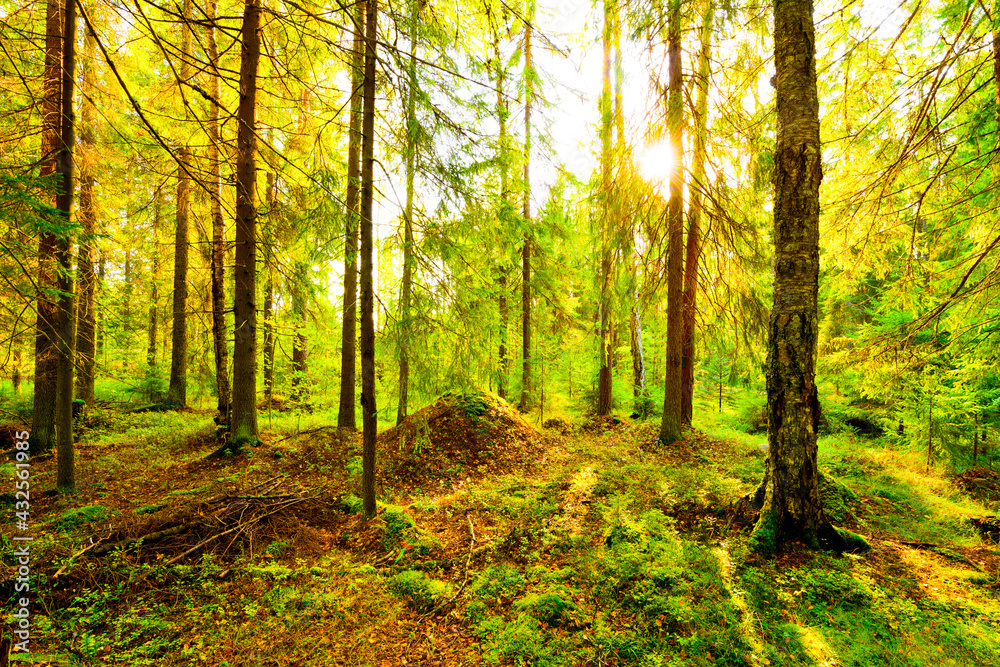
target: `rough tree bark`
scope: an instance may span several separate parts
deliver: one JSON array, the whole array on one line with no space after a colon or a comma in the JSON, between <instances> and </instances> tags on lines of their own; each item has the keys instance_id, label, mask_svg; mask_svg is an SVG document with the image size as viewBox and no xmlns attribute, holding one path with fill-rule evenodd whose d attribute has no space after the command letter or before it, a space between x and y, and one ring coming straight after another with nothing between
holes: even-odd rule
<instances>
[{"instance_id":1,"label":"rough tree bark","mask_svg":"<svg viewBox=\"0 0 1000 667\"><path fill-rule=\"evenodd\" d=\"M401 424L408 412L409 366L410 359L409 342L411 334L411 305L414 256L413 251L413 218L414 178L416 153L418 149L417 136L418 127L415 112L415 105L417 90L416 64L417 60L417 34L419 17L424 0L413 0L411 23L411 37L409 71L409 87L407 100L405 164L406 200L403 215L404 228L403 269L400 299L400 319L398 328L399 346L399 397L397 409L396 423Z\"/></svg>"},{"instance_id":2,"label":"rough tree bark","mask_svg":"<svg viewBox=\"0 0 1000 667\"><path fill-rule=\"evenodd\" d=\"M229 446L237 451L245 444L253 444L259 441L256 404L256 238L256 111L257 75L260 52L260 26L261 0L245 0L241 34L240 96L238 112L236 183L236 223L234 281L234 325L235 341L233 359L233 387Z\"/></svg>"},{"instance_id":3,"label":"rough tree bark","mask_svg":"<svg viewBox=\"0 0 1000 667\"><path fill-rule=\"evenodd\" d=\"M345 230L345 257L340 394L338 427L356 430L355 388L356 384L357 322L357 266L359 211L358 203L361 141L362 89L364 82L364 25L366 13L366 0L358 0L355 7L355 24L352 55L352 90L348 138L348 175L346 195Z\"/></svg>"},{"instance_id":4,"label":"rough tree bark","mask_svg":"<svg viewBox=\"0 0 1000 667\"><path fill-rule=\"evenodd\" d=\"M714 0L707 0L701 30L701 47L696 85L697 89L693 168L690 189L689 229L686 245L682 315L683 320L681 374L681 422L690 426L693 414L694 363L695 343L696 303L698 280L698 266L701 249L701 222L703 211L703 193L706 184L705 177L708 78L710 73L711 41L713 26Z\"/></svg>"},{"instance_id":5,"label":"rough tree bark","mask_svg":"<svg viewBox=\"0 0 1000 667\"><path fill-rule=\"evenodd\" d=\"M217 11L217 0L207 0L206 50L209 61L210 92L213 99L209 103L207 128L209 137L208 158L210 173L209 187L211 199L212 239L211 273L212 325L215 361L218 419L223 428L228 428L230 403L230 387L225 315L225 277L226 243L222 204L220 144L220 112L218 101L221 96L221 76L219 70L219 56L216 37L215 22Z\"/></svg>"},{"instance_id":6,"label":"rough tree bark","mask_svg":"<svg viewBox=\"0 0 1000 667\"><path fill-rule=\"evenodd\" d=\"M80 191L79 216L83 234L80 243L77 265L79 294L76 341L78 373L76 380L77 395L90 409L94 403L95 361L96 345L95 337L96 325L95 307L96 285L95 266L97 214L95 200L95 173L94 162L96 158L95 119L94 99L96 87L95 82L94 63L96 59L96 40L92 30L88 29L85 34L84 51L81 61L81 82L82 86L79 169L80 173ZM91 3L91 17L95 6Z\"/></svg>"},{"instance_id":7,"label":"rough tree bark","mask_svg":"<svg viewBox=\"0 0 1000 667\"><path fill-rule=\"evenodd\" d=\"M752 550L771 556L781 541L799 539L812 546L838 550L867 547L862 539L835 529L824 514L818 487L817 452L817 430L820 408L815 381L815 363L818 327L817 301L819 265L819 190L822 177L819 114L816 79L812 0L774 0L777 119L777 141L775 158L774 257L774 302L769 322L768 351L766 370L769 448L764 479L755 499L763 505L750 542Z\"/></svg>"},{"instance_id":8,"label":"rough tree bark","mask_svg":"<svg viewBox=\"0 0 1000 667\"><path fill-rule=\"evenodd\" d=\"M681 61L681 13L679 0L671 0L669 12L668 37L668 125L670 133L670 143L674 166L670 173L668 206L667 333L664 406L659 435L660 443L669 444L681 439L681 359L682 339L683 247L683 208L682 199L683 177L683 152L682 137L683 107Z\"/></svg>"},{"instance_id":9,"label":"rough tree bark","mask_svg":"<svg viewBox=\"0 0 1000 667\"><path fill-rule=\"evenodd\" d=\"M377 420L377 412L375 390L373 267L373 178L374 132L377 20L377 0L368 0L366 8L366 28L362 122L362 157L360 207L361 267L360 283L361 301L361 325L360 340L362 371L362 391L361 395L363 443L362 498L364 515L369 518L376 514L375 480Z\"/></svg>"},{"instance_id":10,"label":"rough tree bark","mask_svg":"<svg viewBox=\"0 0 1000 667\"><path fill-rule=\"evenodd\" d=\"M51 449L55 443L55 415L57 372L57 335L58 314L55 296L56 280L55 260L56 236L50 232L40 234L38 257L38 287L34 365L33 412L30 445L33 454ZM46 8L46 41L44 61L44 99L42 107L43 117L40 177L52 176L56 171L56 156L61 144L60 132L63 14L61 0L48 0Z\"/></svg>"},{"instance_id":11,"label":"rough tree bark","mask_svg":"<svg viewBox=\"0 0 1000 667\"><path fill-rule=\"evenodd\" d=\"M66 5L62 52L61 145L57 162L57 170L62 178L62 189L57 199L57 206L68 230L58 238L56 252L59 274L57 282L60 292L58 303L58 325L57 403L55 413L57 444L57 471L56 488L63 493L75 493L75 472L72 419L75 330L74 288L72 270L72 240L68 227L71 217L74 194L74 174L73 151L75 143L74 111L73 103L75 65L76 3L68 0Z\"/></svg>"},{"instance_id":12,"label":"rough tree bark","mask_svg":"<svg viewBox=\"0 0 1000 667\"><path fill-rule=\"evenodd\" d=\"M174 287L172 313L171 354L171 367L167 401L179 406L186 406L187 355L188 349L187 320L187 305L188 289L187 280L189 257L189 222L191 181L189 174L191 156L187 146L182 145L175 151L178 164L176 198L176 226L174 244ZM181 59L180 84L185 84L191 79L191 67L188 56L191 50L191 34L190 23L192 0L185 0L183 7L183 20L181 26Z\"/></svg>"}]
</instances>

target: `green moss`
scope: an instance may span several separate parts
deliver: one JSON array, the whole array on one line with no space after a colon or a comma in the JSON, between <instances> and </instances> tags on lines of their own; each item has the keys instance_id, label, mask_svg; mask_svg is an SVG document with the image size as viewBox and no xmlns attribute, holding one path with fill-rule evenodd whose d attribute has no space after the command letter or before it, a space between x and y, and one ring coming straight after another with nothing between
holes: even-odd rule
<instances>
[{"instance_id":1,"label":"green moss","mask_svg":"<svg viewBox=\"0 0 1000 667\"><path fill-rule=\"evenodd\" d=\"M77 508L72 508L65 511L55 522L56 528L66 530L82 525L104 520L117 513L117 510L99 505L88 505Z\"/></svg>"},{"instance_id":2,"label":"green moss","mask_svg":"<svg viewBox=\"0 0 1000 667\"><path fill-rule=\"evenodd\" d=\"M835 527L834 529L843 541L844 545L842 551L853 553L865 553L871 550L870 544L861 536L849 530Z\"/></svg>"},{"instance_id":3,"label":"green moss","mask_svg":"<svg viewBox=\"0 0 1000 667\"><path fill-rule=\"evenodd\" d=\"M566 586L554 586L547 591L527 596L516 602L514 606L516 610L522 613L526 613L536 619L551 626L568 625L577 615L579 608L572 600L572 593Z\"/></svg>"},{"instance_id":4,"label":"green moss","mask_svg":"<svg viewBox=\"0 0 1000 667\"><path fill-rule=\"evenodd\" d=\"M818 477L818 487L824 510L828 517L837 522L844 521L847 516L860 501L859 495L836 477L819 472Z\"/></svg>"},{"instance_id":5,"label":"green moss","mask_svg":"<svg viewBox=\"0 0 1000 667\"><path fill-rule=\"evenodd\" d=\"M425 573L414 570L405 570L392 577L389 582L390 590L403 597L416 608L422 610L429 610L444 601L452 589L447 583L428 577Z\"/></svg>"},{"instance_id":6,"label":"green moss","mask_svg":"<svg viewBox=\"0 0 1000 667\"><path fill-rule=\"evenodd\" d=\"M778 543L780 520L777 512L768 505L761 511L759 519L752 532L748 544L749 550L767 558L773 557Z\"/></svg>"}]
</instances>

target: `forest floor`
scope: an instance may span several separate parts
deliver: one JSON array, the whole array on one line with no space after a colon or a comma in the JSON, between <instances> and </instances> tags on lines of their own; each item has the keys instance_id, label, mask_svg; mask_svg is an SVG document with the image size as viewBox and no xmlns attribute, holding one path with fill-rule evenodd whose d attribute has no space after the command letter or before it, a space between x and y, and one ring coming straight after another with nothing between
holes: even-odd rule
<instances>
[{"instance_id":1,"label":"forest floor","mask_svg":"<svg viewBox=\"0 0 1000 667\"><path fill-rule=\"evenodd\" d=\"M943 468L927 469L922 455L847 434L828 435L819 444L824 503L834 522L864 535L874 548L864 555L822 553L792 544L771 560L757 559L745 549L753 519L739 499L755 488L763 473L762 437L738 434L709 419L672 447L657 445L655 424L602 420L539 430L491 396L448 395L379 436L379 514L368 522L360 516L360 436L335 429L336 412L261 414L263 445L236 457L216 458L211 413L131 413L97 408L80 423L77 451L78 493L70 498L43 493L54 486L55 460L41 457L31 461L31 655L13 654L24 663L60 665L217 665L222 666L391 665L977 665L1000 664L1000 565L996 513L1000 506L1000 478L988 467L948 476ZM3 531L3 576L10 592L15 573L12 496ZM3 464L0 475L13 492L13 465Z\"/></svg>"}]
</instances>

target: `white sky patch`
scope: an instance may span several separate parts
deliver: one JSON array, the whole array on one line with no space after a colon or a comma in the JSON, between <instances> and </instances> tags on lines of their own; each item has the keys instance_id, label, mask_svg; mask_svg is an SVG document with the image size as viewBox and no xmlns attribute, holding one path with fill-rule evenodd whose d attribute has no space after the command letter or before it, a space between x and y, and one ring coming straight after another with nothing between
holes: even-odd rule
<instances>
[{"instance_id":1,"label":"white sky patch","mask_svg":"<svg viewBox=\"0 0 1000 667\"><path fill-rule=\"evenodd\" d=\"M901 0L868 0L861 5L859 16L862 26L867 30L875 29L875 36L880 39L891 40L897 36L901 27L908 17L910 12L902 6Z\"/></svg>"},{"instance_id":2,"label":"white sky patch","mask_svg":"<svg viewBox=\"0 0 1000 667\"><path fill-rule=\"evenodd\" d=\"M668 138L663 138L644 147L638 154L638 161L640 172L645 180L656 188L657 192L665 199L669 196L669 182L671 174L674 168L675 158Z\"/></svg>"}]
</instances>

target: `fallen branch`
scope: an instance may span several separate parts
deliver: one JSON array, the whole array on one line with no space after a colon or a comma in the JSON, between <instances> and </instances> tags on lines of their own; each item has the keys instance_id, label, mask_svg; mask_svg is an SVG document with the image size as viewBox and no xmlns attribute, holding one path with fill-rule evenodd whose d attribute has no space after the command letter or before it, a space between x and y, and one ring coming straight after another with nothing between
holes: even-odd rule
<instances>
[{"instance_id":1,"label":"fallen branch","mask_svg":"<svg viewBox=\"0 0 1000 667\"><path fill-rule=\"evenodd\" d=\"M221 532L213 534L169 561L166 565L171 565L215 540L221 537L246 527L291 506L312 498L309 496L298 498L283 504L271 511L252 518L245 522L241 521L236 526Z\"/></svg>"},{"instance_id":2,"label":"fallen branch","mask_svg":"<svg viewBox=\"0 0 1000 667\"><path fill-rule=\"evenodd\" d=\"M141 542L148 544L160 541L168 537L182 533L195 527L195 523L185 523L161 530L156 532L141 536L109 543L105 543L100 546L95 548L93 555L98 556L106 555L108 553L119 547L126 548Z\"/></svg>"},{"instance_id":3,"label":"fallen branch","mask_svg":"<svg viewBox=\"0 0 1000 667\"><path fill-rule=\"evenodd\" d=\"M72 555L59 569L51 578L55 579L63 573L74 561L78 557L90 550L96 547L103 542L104 537L95 542L93 541L86 547L80 551Z\"/></svg>"}]
</instances>

